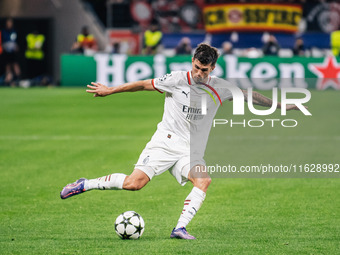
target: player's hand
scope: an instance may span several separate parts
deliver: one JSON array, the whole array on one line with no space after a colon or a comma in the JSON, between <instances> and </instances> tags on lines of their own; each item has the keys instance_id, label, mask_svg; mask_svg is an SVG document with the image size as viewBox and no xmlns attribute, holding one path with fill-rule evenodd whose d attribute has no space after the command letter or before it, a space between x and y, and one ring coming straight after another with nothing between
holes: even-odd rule
<instances>
[{"instance_id":1,"label":"player's hand","mask_svg":"<svg viewBox=\"0 0 340 255\"><path fill-rule=\"evenodd\" d=\"M86 90L86 92L95 94L94 95L94 97L103 97L111 94L111 92L110 88L100 83L91 82L92 85L87 85L88 89L89 88L91 89Z\"/></svg>"},{"instance_id":2,"label":"player's hand","mask_svg":"<svg viewBox=\"0 0 340 255\"><path fill-rule=\"evenodd\" d=\"M287 105L286 108L287 111L292 110L301 110L295 105ZM307 109L309 108L306 106L302 106L305 107Z\"/></svg>"}]
</instances>

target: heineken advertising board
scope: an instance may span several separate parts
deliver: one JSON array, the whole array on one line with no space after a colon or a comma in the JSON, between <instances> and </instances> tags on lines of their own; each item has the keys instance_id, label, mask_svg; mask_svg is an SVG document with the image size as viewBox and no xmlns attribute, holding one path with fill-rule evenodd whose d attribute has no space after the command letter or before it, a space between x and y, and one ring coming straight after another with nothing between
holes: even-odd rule
<instances>
[{"instance_id":1,"label":"heineken advertising board","mask_svg":"<svg viewBox=\"0 0 340 255\"><path fill-rule=\"evenodd\" d=\"M252 58L237 57L232 55L220 56L216 65L213 75L229 80L241 88L253 87L260 90L267 90L276 87L294 87L309 88L321 90L328 89L335 89L340 90L340 59L330 56L323 58L314 58L298 57L286 58L274 57ZM63 55L61 58L61 84L64 86L84 86L93 81L97 81L109 86L116 86L128 82L152 78L161 76L172 71L181 70L191 70L191 56L186 56L166 57L162 55L150 56L131 56L115 54L97 54L93 56L69 55Z\"/></svg>"}]
</instances>

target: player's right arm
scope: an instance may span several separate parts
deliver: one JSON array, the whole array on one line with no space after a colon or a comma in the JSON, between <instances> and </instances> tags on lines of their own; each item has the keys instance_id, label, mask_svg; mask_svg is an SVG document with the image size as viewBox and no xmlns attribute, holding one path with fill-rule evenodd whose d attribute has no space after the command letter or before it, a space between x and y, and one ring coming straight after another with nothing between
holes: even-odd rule
<instances>
[{"instance_id":1,"label":"player's right arm","mask_svg":"<svg viewBox=\"0 0 340 255\"><path fill-rule=\"evenodd\" d=\"M107 86L100 83L91 82L91 85L87 85L88 89L89 88L86 92L95 94L94 95L94 97L102 97L113 94L124 92L146 91L154 91L155 89L150 78L149 80L144 80L127 83L114 87L107 87Z\"/></svg>"}]
</instances>

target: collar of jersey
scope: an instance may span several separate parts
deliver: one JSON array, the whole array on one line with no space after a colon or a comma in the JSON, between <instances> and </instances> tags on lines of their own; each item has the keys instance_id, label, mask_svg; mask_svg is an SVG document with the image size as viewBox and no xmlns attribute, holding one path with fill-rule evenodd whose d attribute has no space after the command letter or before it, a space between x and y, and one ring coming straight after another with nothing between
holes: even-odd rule
<instances>
[{"instance_id":1,"label":"collar of jersey","mask_svg":"<svg viewBox=\"0 0 340 255\"><path fill-rule=\"evenodd\" d=\"M192 71L188 71L187 74L187 80L189 85L199 85L204 86L203 84L195 83L195 82L192 77L191 72ZM211 76L209 76L207 83L208 85L211 79Z\"/></svg>"}]
</instances>

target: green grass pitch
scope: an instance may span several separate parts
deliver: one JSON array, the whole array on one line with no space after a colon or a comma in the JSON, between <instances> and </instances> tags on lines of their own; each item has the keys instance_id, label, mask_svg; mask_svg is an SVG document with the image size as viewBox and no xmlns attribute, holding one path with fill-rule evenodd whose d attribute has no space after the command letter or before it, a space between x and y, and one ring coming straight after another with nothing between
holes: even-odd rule
<instances>
[{"instance_id":1,"label":"green grass pitch","mask_svg":"<svg viewBox=\"0 0 340 255\"><path fill-rule=\"evenodd\" d=\"M167 173L153 179L145 188L138 192L118 191L93 191L65 200L60 200L59 193L64 185L81 177L94 178L115 172L130 173L140 153L156 129L156 125L162 118L164 96L156 92L146 92L119 94L105 98L93 98L82 89L70 89L62 88L38 89L0 89L0 202L0 254L223 254L340 254L340 178L214 178L202 208L187 228L198 240L171 240L169 236L182 210L184 200L192 188L191 184L181 187L171 175ZM314 116L307 118L297 112L290 112L287 117L299 119L299 128L288 130L276 129L226 128L226 140L230 149L225 160L235 164L258 164L262 158L273 162L309 162L318 160L330 163L339 163L340 135L340 93L335 91L313 92L311 101L307 105ZM135 210L143 216L146 225L144 234L140 240L120 240L114 232L114 220L121 213L128 210ZM295 141L288 137L299 137Z\"/></svg>"}]
</instances>

